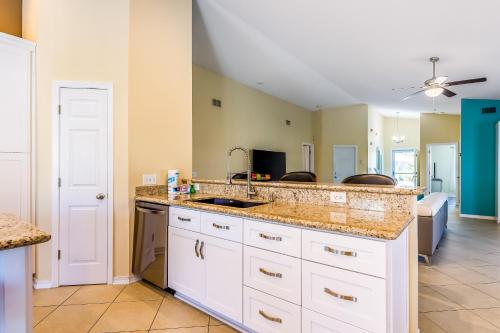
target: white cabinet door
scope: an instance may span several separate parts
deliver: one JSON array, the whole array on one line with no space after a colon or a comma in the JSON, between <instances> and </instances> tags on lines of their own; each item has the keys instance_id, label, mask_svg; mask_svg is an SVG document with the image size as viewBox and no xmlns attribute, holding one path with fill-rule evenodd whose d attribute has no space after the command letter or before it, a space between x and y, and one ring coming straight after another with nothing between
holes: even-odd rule
<instances>
[{"instance_id":1,"label":"white cabinet door","mask_svg":"<svg viewBox=\"0 0 500 333\"><path fill-rule=\"evenodd\" d=\"M200 256L203 260L204 264L204 277L205 283L203 304L207 307L237 322L242 323L242 307L243 269L242 265L243 257L242 244L218 238L203 235L202 241L200 245Z\"/></svg>"},{"instance_id":2,"label":"white cabinet door","mask_svg":"<svg viewBox=\"0 0 500 333\"><path fill-rule=\"evenodd\" d=\"M0 36L0 76L0 152L30 152L30 140L31 102L32 86L31 82L32 68L31 69L32 57L31 46L23 42L15 42L5 37Z\"/></svg>"},{"instance_id":3,"label":"white cabinet door","mask_svg":"<svg viewBox=\"0 0 500 333\"><path fill-rule=\"evenodd\" d=\"M0 212L9 213L13 214L25 221L30 222L30 167L29 154L23 153L0 153Z\"/></svg>"},{"instance_id":4,"label":"white cabinet door","mask_svg":"<svg viewBox=\"0 0 500 333\"><path fill-rule=\"evenodd\" d=\"M201 302L203 298L203 291L205 278L204 273L204 263L201 258L199 250L201 241L201 236L199 233L170 226L169 225L168 244L168 285L169 287L194 300Z\"/></svg>"}]
</instances>

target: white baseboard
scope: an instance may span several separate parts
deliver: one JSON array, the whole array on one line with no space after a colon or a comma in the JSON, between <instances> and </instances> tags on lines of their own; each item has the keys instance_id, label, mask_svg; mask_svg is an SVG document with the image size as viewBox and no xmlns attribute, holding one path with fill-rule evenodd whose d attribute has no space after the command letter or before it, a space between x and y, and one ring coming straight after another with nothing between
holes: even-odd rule
<instances>
[{"instance_id":1,"label":"white baseboard","mask_svg":"<svg viewBox=\"0 0 500 333\"><path fill-rule=\"evenodd\" d=\"M113 280L112 284L119 285L123 285L133 283L139 281L141 278L135 275L130 275L132 276L115 276L113 279Z\"/></svg>"},{"instance_id":2,"label":"white baseboard","mask_svg":"<svg viewBox=\"0 0 500 333\"><path fill-rule=\"evenodd\" d=\"M33 288L36 289L46 289L53 288L52 281L50 280L38 280L38 279L34 277L33 280Z\"/></svg>"},{"instance_id":3,"label":"white baseboard","mask_svg":"<svg viewBox=\"0 0 500 333\"><path fill-rule=\"evenodd\" d=\"M465 218L481 219L488 220L492 220L497 221L497 217L495 216L491 216L475 215L465 214L461 214L458 216Z\"/></svg>"}]
</instances>

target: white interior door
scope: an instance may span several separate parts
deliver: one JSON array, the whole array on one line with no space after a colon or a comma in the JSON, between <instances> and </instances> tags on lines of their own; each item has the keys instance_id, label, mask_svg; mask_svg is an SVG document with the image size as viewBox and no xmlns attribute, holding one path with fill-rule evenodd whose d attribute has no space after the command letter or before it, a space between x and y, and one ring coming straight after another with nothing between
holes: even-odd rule
<instances>
[{"instance_id":1,"label":"white interior door","mask_svg":"<svg viewBox=\"0 0 500 333\"><path fill-rule=\"evenodd\" d=\"M314 145L312 144L307 143L303 143L302 147L303 163L303 170L301 171L306 171L314 173Z\"/></svg>"},{"instance_id":2,"label":"white interior door","mask_svg":"<svg viewBox=\"0 0 500 333\"><path fill-rule=\"evenodd\" d=\"M357 157L357 146L338 146L334 145L333 150L333 183L340 183L344 179L357 173L356 167Z\"/></svg>"},{"instance_id":3,"label":"white interior door","mask_svg":"<svg viewBox=\"0 0 500 333\"><path fill-rule=\"evenodd\" d=\"M60 285L90 284L107 283L107 225L108 221L107 212L107 184L108 180L107 165L108 154L107 135L108 90L96 89L79 89L61 88L60 95L61 112L60 117L60 199L59 234L60 250L59 273Z\"/></svg>"}]
</instances>

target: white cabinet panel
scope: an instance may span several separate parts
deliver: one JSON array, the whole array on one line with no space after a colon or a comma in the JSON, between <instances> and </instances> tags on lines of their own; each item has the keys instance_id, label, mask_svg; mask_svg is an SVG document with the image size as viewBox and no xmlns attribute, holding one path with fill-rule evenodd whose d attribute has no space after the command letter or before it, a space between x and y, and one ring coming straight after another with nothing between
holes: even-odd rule
<instances>
[{"instance_id":1,"label":"white cabinet panel","mask_svg":"<svg viewBox=\"0 0 500 333\"><path fill-rule=\"evenodd\" d=\"M200 232L201 228L200 227L201 213L200 211L182 208L176 207L171 207L169 210L169 225L176 227L193 231Z\"/></svg>"},{"instance_id":2,"label":"white cabinet panel","mask_svg":"<svg viewBox=\"0 0 500 333\"><path fill-rule=\"evenodd\" d=\"M204 273L204 263L199 254L199 246L201 242L199 233L194 232L169 226L168 243L168 286L173 289L197 301L201 301L203 297L205 280Z\"/></svg>"},{"instance_id":3,"label":"white cabinet panel","mask_svg":"<svg viewBox=\"0 0 500 333\"><path fill-rule=\"evenodd\" d=\"M385 280L383 279L315 263L302 261L302 303L304 307L373 332L386 332L386 295Z\"/></svg>"},{"instance_id":4,"label":"white cabinet panel","mask_svg":"<svg viewBox=\"0 0 500 333\"><path fill-rule=\"evenodd\" d=\"M303 307L302 312L302 333L368 333L368 331L359 328L346 323L323 315L307 309Z\"/></svg>"},{"instance_id":5,"label":"white cabinet panel","mask_svg":"<svg viewBox=\"0 0 500 333\"><path fill-rule=\"evenodd\" d=\"M244 220L244 244L296 257L301 257L301 229L280 225L252 220Z\"/></svg>"},{"instance_id":6,"label":"white cabinet panel","mask_svg":"<svg viewBox=\"0 0 500 333\"><path fill-rule=\"evenodd\" d=\"M29 154L23 153L0 153L0 211L13 214L25 221L30 222L30 163Z\"/></svg>"},{"instance_id":7,"label":"white cabinet panel","mask_svg":"<svg viewBox=\"0 0 500 333\"><path fill-rule=\"evenodd\" d=\"M386 273L386 243L383 241L372 240L323 232L307 230L303 230L302 235L302 258L308 260L328 265L381 277L385 277Z\"/></svg>"},{"instance_id":8,"label":"white cabinet panel","mask_svg":"<svg viewBox=\"0 0 500 333\"><path fill-rule=\"evenodd\" d=\"M202 303L209 308L226 316L241 324L242 320L242 252L242 244L213 237L203 235L200 250L204 265L204 277L205 281L204 296Z\"/></svg>"},{"instance_id":9,"label":"white cabinet panel","mask_svg":"<svg viewBox=\"0 0 500 333\"><path fill-rule=\"evenodd\" d=\"M31 142L31 103L32 85L31 81L32 71L32 53L30 49L22 45L17 45L11 42L5 42L0 38L0 99L1 103L0 112L0 152L30 152Z\"/></svg>"},{"instance_id":10,"label":"white cabinet panel","mask_svg":"<svg viewBox=\"0 0 500 333\"><path fill-rule=\"evenodd\" d=\"M242 243L243 239L243 221L241 218L218 214L201 212L201 232L205 234L237 242Z\"/></svg>"},{"instance_id":11,"label":"white cabinet panel","mask_svg":"<svg viewBox=\"0 0 500 333\"><path fill-rule=\"evenodd\" d=\"M301 304L301 260L297 258L292 257L248 246L244 246L244 283L248 286L299 305Z\"/></svg>"},{"instance_id":12,"label":"white cabinet panel","mask_svg":"<svg viewBox=\"0 0 500 333\"><path fill-rule=\"evenodd\" d=\"M244 287L244 325L253 330L260 333L301 333L301 307L267 294L261 292L248 287Z\"/></svg>"}]
</instances>

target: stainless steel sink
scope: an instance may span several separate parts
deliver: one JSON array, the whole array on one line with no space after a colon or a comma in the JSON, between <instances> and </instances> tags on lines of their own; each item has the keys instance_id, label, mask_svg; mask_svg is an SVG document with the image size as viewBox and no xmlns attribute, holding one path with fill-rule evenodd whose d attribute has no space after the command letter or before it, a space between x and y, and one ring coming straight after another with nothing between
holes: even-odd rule
<instances>
[{"instance_id":1,"label":"stainless steel sink","mask_svg":"<svg viewBox=\"0 0 500 333\"><path fill-rule=\"evenodd\" d=\"M261 205L266 204L265 202L256 202L242 201L233 199L221 198L208 198L204 199L197 199L191 200L191 201L200 203L218 205L231 207L242 208L248 208Z\"/></svg>"}]
</instances>

